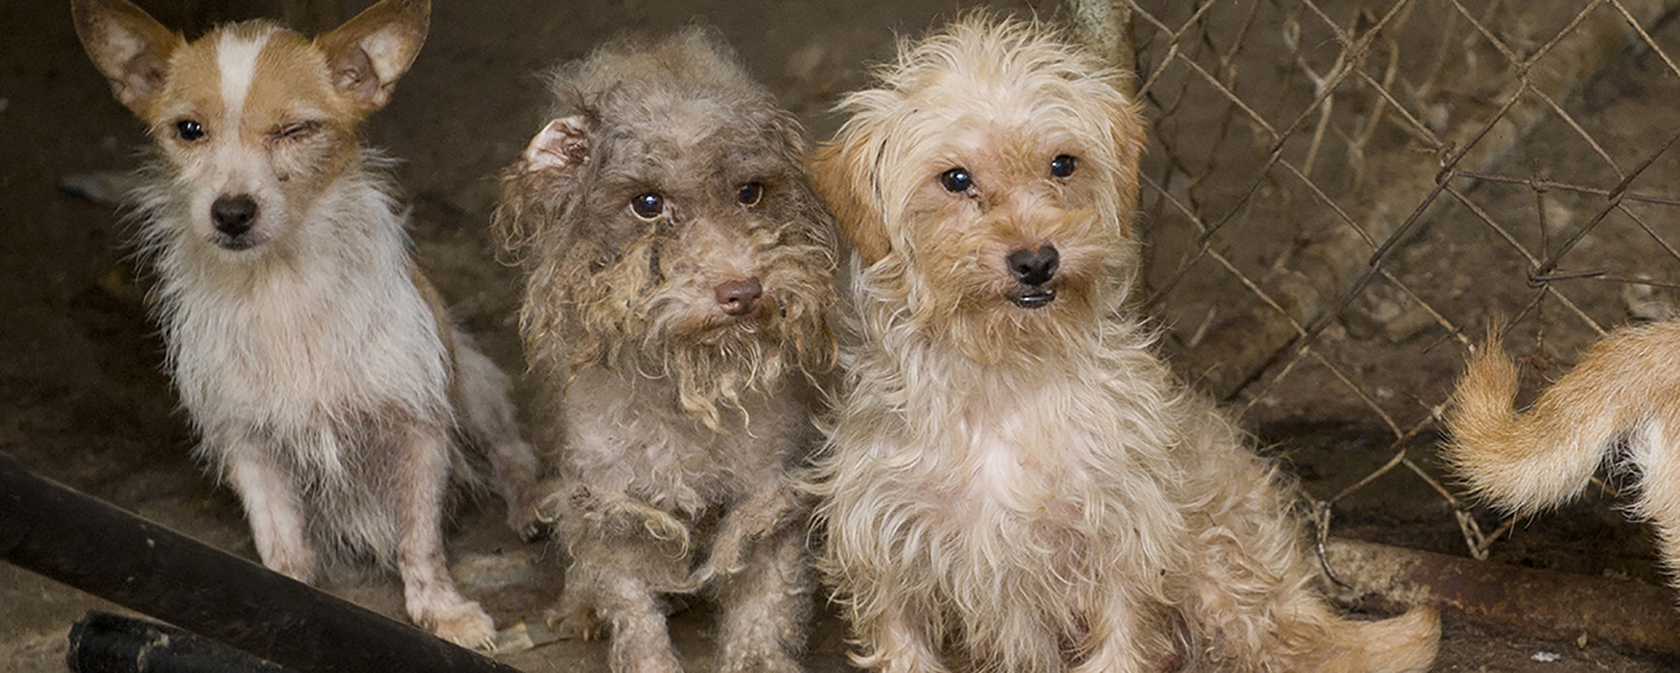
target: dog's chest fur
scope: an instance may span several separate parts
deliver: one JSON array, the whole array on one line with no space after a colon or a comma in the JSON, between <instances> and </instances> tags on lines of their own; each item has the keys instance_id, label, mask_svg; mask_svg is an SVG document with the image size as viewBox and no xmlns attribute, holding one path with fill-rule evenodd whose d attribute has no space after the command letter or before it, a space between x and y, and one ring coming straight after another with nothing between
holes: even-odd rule
<instances>
[{"instance_id":1,"label":"dog's chest fur","mask_svg":"<svg viewBox=\"0 0 1680 673\"><path fill-rule=\"evenodd\" d=\"M768 483L780 481L798 463L805 438L812 432L803 400L808 394L801 382L788 381L764 394L743 395L746 422L738 411L729 411L721 430L713 432L681 409L671 381L591 367L578 374L564 400L568 437L564 468L596 491L623 493L663 510L697 516L712 506L726 505Z\"/></svg>"},{"instance_id":2,"label":"dog's chest fur","mask_svg":"<svg viewBox=\"0 0 1680 673\"><path fill-rule=\"evenodd\" d=\"M977 586L958 577L1002 574L1011 583L1037 586L1039 596L1085 594L1108 573L1156 575L1178 563L1175 531L1182 530L1181 466L1172 454L1182 445L1175 401L1163 398L1164 371L1142 351L1121 350L1108 357L1041 362L1029 370L1008 371L957 358L917 357L921 373L943 385L898 386L893 377L865 378L847 396L842 432L859 435L836 440L841 450L825 464L837 507L878 511L879 528L903 572L912 576L936 567L953 576L936 584L957 588ZM868 357L895 360L900 356L870 347ZM943 371L929 375L927 367L943 364Z\"/></svg>"}]
</instances>

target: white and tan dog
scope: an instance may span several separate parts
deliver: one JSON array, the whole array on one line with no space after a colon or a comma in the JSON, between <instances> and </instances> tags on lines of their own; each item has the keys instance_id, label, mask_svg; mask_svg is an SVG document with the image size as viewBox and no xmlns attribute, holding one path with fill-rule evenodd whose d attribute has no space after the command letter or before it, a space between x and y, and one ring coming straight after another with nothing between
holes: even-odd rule
<instances>
[{"instance_id":1,"label":"white and tan dog","mask_svg":"<svg viewBox=\"0 0 1680 673\"><path fill-rule=\"evenodd\" d=\"M430 6L426 0L382 0L331 33L312 41L263 20L226 26L190 43L126 0L73 0L73 14L83 44L119 100L148 125L155 156L141 192L142 250L154 259L159 278L157 307L181 399L203 439L198 451L241 496L264 565L307 583L317 574L317 546L394 562L403 579L408 613L416 623L456 643L479 647L494 639L493 622L478 604L460 596L445 566L441 535L447 483L462 459L456 438L484 448L514 529L527 536L535 532L535 454L519 436L503 375L447 317L437 294L411 259L406 216L392 198L383 160L358 145L356 125L388 101L394 83L407 70L426 38Z\"/></svg>"},{"instance_id":2,"label":"white and tan dog","mask_svg":"<svg viewBox=\"0 0 1680 673\"><path fill-rule=\"evenodd\" d=\"M846 377L836 423L819 466L820 516L828 538L822 562L852 621L859 665L886 671L1139 672L1183 667L1241 671L1397 672L1426 670L1436 654L1439 619L1426 607L1389 621L1363 623L1338 619L1312 587L1317 572L1302 550L1301 527L1287 515L1290 492L1213 405L1183 388L1150 350L1150 332L1122 306L1140 258L1128 232L1144 129L1137 107L1116 89L1117 74L1040 24L973 15L920 42L905 45L874 88L850 95L840 107L854 115L814 159L814 176L859 255L853 291L861 342L841 351Z\"/></svg>"}]
</instances>

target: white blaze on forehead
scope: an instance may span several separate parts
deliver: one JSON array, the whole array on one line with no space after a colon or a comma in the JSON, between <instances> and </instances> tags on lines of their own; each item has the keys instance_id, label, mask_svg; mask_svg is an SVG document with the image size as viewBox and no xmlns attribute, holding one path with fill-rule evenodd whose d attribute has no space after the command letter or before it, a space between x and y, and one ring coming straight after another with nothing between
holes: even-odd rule
<instances>
[{"instance_id":1,"label":"white blaze on forehead","mask_svg":"<svg viewBox=\"0 0 1680 673\"><path fill-rule=\"evenodd\" d=\"M256 70L258 57L275 30L271 27L253 35L231 30L223 32L217 44L217 61L221 76L222 99L230 121L238 119Z\"/></svg>"}]
</instances>

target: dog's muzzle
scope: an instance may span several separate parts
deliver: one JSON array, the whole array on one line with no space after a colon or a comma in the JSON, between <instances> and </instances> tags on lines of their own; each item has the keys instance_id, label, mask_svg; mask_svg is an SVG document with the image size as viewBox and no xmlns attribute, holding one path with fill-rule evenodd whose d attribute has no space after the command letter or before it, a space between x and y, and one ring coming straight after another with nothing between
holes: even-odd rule
<instances>
[{"instance_id":1,"label":"dog's muzzle","mask_svg":"<svg viewBox=\"0 0 1680 673\"><path fill-rule=\"evenodd\" d=\"M1052 284L1059 266L1059 253L1053 245L1045 245L1034 251L1019 249L1010 252L1004 260L1017 285L1008 295L1011 302L1023 308L1036 309L1049 305L1056 297L1056 291Z\"/></svg>"}]
</instances>

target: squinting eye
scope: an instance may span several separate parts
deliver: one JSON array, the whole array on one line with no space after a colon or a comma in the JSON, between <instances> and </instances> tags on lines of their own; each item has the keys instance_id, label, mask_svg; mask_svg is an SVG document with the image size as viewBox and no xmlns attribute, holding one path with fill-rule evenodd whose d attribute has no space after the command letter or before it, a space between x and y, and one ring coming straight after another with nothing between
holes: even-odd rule
<instances>
[{"instance_id":1,"label":"squinting eye","mask_svg":"<svg viewBox=\"0 0 1680 673\"><path fill-rule=\"evenodd\" d=\"M964 168L958 167L946 171L939 176L939 181L943 188L952 193L964 193L974 184L968 171Z\"/></svg>"},{"instance_id":2,"label":"squinting eye","mask_svg":"<svg viewBox=\"0 0 1680 673\"><path fill-rule=\"evenodd\" d=\"M740 204L750 207L755 205L761 200L764 189L761 183L754 182L750 182L740 186L737 197Z\"/></svg>"},{"instance_id":3,"label":"squinting eye","mask_svg":"<svg viewBox=\"0 0 1680 673\"><path fill-rule=\"evenodd\" d=\"M664 212L665 204L662 196L657 193L645 193L632 198L630 205L633 212L637 217L646 220L654 220Z\"/></svg>"},{"instance_id":4,"label":"squinting eye","mask_svg":"<svg viewBox=\"0 0 1680 673\"><path fill-rule=\"evenodd\" d=\"M313 133L319 129L321 123L314 121L306 121L291 124L281 127L274 131L272 135L278 139L299 139Z\"/></svg>"},{"instance_id":5,"label":"squinting eye","mask_svg":"<svg viewBox=\"0 0 1680 673\"><path fill-rule=\"evenodd\" d=\"M1072 156L1063 154L1055 157L1051 163L1051 173L1054 177L1061 178L1066 178L1075 172L1078 164L1076 158Z\"/></svg>"},{"instance_id":6,"label":"squinting eye","mask_svg":"<svg viewBox=\"0 0 1680 673\"><path fill-rule=\"evenodd\" d=\"M199 123L193 120L180 120L175 126L178 136L183 140L189 142L195 141L204 136L204 131Z\"/></svg>"}]
</instances>

